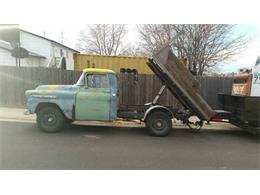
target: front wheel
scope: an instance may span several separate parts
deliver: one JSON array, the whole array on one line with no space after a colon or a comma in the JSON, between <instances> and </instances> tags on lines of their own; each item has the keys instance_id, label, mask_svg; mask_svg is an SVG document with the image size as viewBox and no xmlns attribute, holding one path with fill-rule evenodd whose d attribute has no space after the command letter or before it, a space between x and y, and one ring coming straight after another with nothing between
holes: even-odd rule
<instances>
[{"instance_id":1,"label":"front wheel","mask_svg":"<svg viewBox=\"0 0 260 195\"><path fill-rule=\"evenodd\" d=\"M55 133L61 130L65 123L65 118L62 112L57 108L53 106L49 106L47 107L41 108L37 114L37 124L39 129L45 132L51 133Z\"/></svg>"},{"instance_id":2,"label":"front wheel","mask_svg":"<svg viewBox=\"0 0 260 195\"><path fill-rule=\"evenodd\" d=\"M172 128L172 123L171 118L167 113L163 112L155 112L148 115L146 122L146 127L150 135L155 136L161 137L163 136L167 136Z\"/></svg>"}]
</instances>

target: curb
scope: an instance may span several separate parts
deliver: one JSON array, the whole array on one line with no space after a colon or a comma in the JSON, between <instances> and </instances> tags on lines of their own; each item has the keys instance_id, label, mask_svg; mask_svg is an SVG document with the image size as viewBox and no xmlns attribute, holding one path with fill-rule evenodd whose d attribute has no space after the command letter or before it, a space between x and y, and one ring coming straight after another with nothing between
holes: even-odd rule
<instances>
[{"instance_id":1,"label":"curb","mask_svg":"<svg viewBox=\"0 0 260 195\"><path fill-rule=\"evenodd\" d=\"M36 123L36 121L23 119L16 119L4 118L0 118L0 121L3 122L15 122L30 123Z\"/></svg>"}]
</instances>

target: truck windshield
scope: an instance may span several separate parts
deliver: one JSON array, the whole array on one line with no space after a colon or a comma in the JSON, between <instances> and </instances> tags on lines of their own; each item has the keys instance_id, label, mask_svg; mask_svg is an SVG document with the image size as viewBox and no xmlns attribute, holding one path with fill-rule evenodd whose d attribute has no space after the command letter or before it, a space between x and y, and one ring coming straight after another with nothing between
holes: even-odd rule
<instances>
[{"instance_id":1,"label":"truck windshield","mask_svg":"<svg viewBox=\"0 0 260 195\"><path fill-rule=\"evenodd\" d=\"M108 76L105 74L88 74L86 78L87 84L88 87L93 88L109 88L110 86Z\"/></svg>"},{"instance_id":2,"label":"truck windshield","mask_svg":"<svg viewBox=\"0 0 260 195\"><path fill-rule=\"evenodd\" d=\"M112 89L117 89L117 78L115 74L109 73L108 75L109 81L109 85L110 85ZM80 86L84 86L85 84L85 73L82 73L80 77L75 85Z\"/></svg>"}]
</instances>

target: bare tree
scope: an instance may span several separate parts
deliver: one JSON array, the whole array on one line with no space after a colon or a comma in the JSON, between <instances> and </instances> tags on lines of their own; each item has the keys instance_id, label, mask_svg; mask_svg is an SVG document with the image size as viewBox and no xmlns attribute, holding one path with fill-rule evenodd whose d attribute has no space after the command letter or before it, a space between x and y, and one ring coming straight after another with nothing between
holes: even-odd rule
<instances>
[{"instance_id":1,"label":"bare tree","mask_svg":"<svg viewBox=\"0 0 260 195\"><path fill-rule=\"evenodd\" d=\"M84 52L92 54L105 55L120 55L123 49L122 42L122 40L126 34L127 30L126 29L126 25L122 24L97 24L93 25L88 25L86 29L80 32L78 43L78 49Z\"/></svg>"},{"instance_id":2,"label":"bare tree","mask_svg":"<svg viewBox=\"0 0 260 195\"><path fill-rule=\"evenodd\" d=\"M168 24L160 24L162 25L154 24L147 24L145 25L139 25L137 26L141 42L139 42L139 47L142 48L144 53L149 56L150 55L155 51L157 50L163 45L171 41L176 32L173 30L174 25Z\"/></svg>"},{"instance_id":3,"label":"bare tree","mask_svg":"<svg viewBox=\"0 0 260 195\"><path fill-rule=\"evenodd\" d=\"M137 57L140 56L138 57L142 56L142 57L146 55L146 54L143 50L139 48L137 44L135 43L132 44L128 43L127 45L123 46L121 51L120 55L125 56L133 56Z\"/></svg>"},{"instance_id":4,"label":"bare tree","mask_svg":"<svg viewBox=\"0 0 260 195\"><path fill-rule=\"evenodd\" d=\"M187 25L183 25L164 24L160 25L139 25L138 29L141 41L139 45L145 51L147 55L151 55L154 51L160 48L163 44L172 42L172 48L175 52L179 58L186 58L188 61L188 65L189 69L197 75L201 75L210 68L214 67L218 63L230 59L237 54L246 46L248 41L245 35L237 34L234 31L235 25L217 24L209 24Z\"/></svg>"}]
</instances>

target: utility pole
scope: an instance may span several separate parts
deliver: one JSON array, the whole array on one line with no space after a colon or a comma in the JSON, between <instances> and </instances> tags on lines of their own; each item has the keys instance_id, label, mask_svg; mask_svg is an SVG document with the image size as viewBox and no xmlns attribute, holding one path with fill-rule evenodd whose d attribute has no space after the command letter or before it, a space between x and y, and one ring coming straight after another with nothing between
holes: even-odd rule
<instances>
[{"instance_id":1,"label":"utility pole","mask_svg":"<svg viewBox=\"0 0 260 195\"><path fill-rule=\"evenodd\" d=\"M61 34L59 38L60 38L60 43L63 44L64 44L64 40L68 39L63 35L66 34L62 31L61 30Z\"/></svg>"},{"instance_id":2,"label":"utility pole","mask_svg":"<svg viewBox=\"0 0 260 195\"><path fill-rule=\"evenodd\" d=\"M61 44L63 44L64 36L64 32L62 30L60 38L61 40Z\"/></svg>"},{"instance_id":3,"label":"utility pole","mask_svg":"<svg viewBox=\"0 0 260 195\"><path fill-rule=\"evenodd\" d=\"M19 51L18 49L19 52L18 65L19 68L21 66L21 62L20 53L21 53L20 48L20 42L18 43L18 47Z\"/></svg>"}]
</instances>

